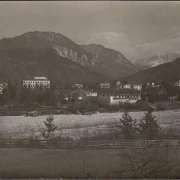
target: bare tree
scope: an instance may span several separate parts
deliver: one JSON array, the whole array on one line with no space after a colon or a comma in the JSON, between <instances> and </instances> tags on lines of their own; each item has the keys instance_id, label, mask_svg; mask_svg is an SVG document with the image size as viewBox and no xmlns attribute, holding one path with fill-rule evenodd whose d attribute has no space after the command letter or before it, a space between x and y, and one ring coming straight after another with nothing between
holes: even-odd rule
<instances>
[{"instance_id":1,"label":"bare tree","mask_svg":"<svg viewBox=\"0 0 180 180\"><path fill-rule=\"evenodd\" d=\"M143 145L141 143L141 147L131 148L126 148L122 149L121 154L121 161L117 163L120 165L120 170L118 170L118 177L139 178L179 178L180 176L179 169L180 171L180 161L179 154L180 152L178 146L179 148L179 141L173 142L175 141L168 141L165 145L163 140L155 143L154 147L150 147L146 140Z\"/></svg>"}]
</instances>

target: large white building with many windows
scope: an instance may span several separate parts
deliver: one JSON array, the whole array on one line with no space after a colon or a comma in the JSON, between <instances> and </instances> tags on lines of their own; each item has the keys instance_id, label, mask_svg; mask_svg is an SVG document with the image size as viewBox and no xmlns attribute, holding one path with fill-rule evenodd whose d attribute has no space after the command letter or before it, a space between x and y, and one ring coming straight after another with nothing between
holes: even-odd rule
<instances>
[{"instance_id":1,"label":"large white building with many windows","mask_svg":"<svg viewBox=\"0 0 180 180\"><path fill-rule=\"evenodd\" d=\"M45 77L36 77L32 78L25 78L23 81L23 86L29 88L34 89L42 87L44 89L50 88L50 80L49 80Z\"/></svg>"}]
</instances>

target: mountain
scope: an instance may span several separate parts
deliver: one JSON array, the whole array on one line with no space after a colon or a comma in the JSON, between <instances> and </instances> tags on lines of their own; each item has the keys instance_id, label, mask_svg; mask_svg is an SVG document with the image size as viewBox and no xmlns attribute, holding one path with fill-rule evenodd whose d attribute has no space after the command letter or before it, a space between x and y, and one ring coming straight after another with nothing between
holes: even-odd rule
<instances>
[{"instance_id":1,"label":"mountain","mask_svg":"<svg viewBox=\"0 0 180 180\"><path fill-rule=\"evenodd\" d=\"M93 53L83 46L77 44L68 38L64 36L59 33L49 32L42 32L37 31L33 32L28 32L16 37L10 38L5 38L0 41L0 78L7 79L21 79L27 76L34 76L41 75L49 77L52 82L56 83L63 82L67 82L68 78L73 79L74 82L104 81L108 81L118 76L119 77L126 76L132 74L136 71L135 66L131 63L119 52L102 47L97 49L99 53L99 55Z\"/></svg>"},{"instance_id":2,"label":"mountain","mask_svg":"<svg viewBox=\"0 0 180 180\"><path fill-rule=\"evenodd\" d=\"M0 49L0 78L4 80L10 80L14 83L18 82L27 76L45 76L49 78L53 84L57 84L61 82L66 83L74 83L95 82L99 82L109 80L109 77L100 74L92 71L85 67L65 57L60 56L57 50L54 49L50 46L38 46L36 43L34 46L30 44L29 46L25 40L23 46L23 43L19 43L19 40L12 42L14 38L6 40L0 41L1 46Z\"/></svg>"},{"instance_id":3,"label":"mountain","mask_svg":"<svg viewBox=\"0 0 180 180\"><path fill-rule=\"evenodd\" d=\"M36 31L34 32L28 32L16 37L12 38L5 38L0 41L0 49L7 49L24 48L22 47L31 48L46 49L51 48L55 49L59 54L60 56L65 57L85 67L89 67L88 66L92 67L94 64L92 56L86 52L78 45L72 41L68 38L64 36L59 33L49 32L42 32Z\"/></svg>"},{"instance_id":4,"label":"mountain","mask_svg":"<svg viewBox=\"0 0 180 180\"><path fill-rule=\"evenodd\" d=\"M150 82L163 81L167 81L176 80L180 79L180 57L172 62L165 63L152 68L140 71L128 77L123 78L123 79L133 81L137 83Z\"/></svg>"},{"instance_id":5,"label":"mountain","mask_svg":"<svg viewBox=\"0 0 180 180\"><path fill-rule=\"evenodd\" d=\"M134 73L138 71L138 69L121 53L112 49L106 48L103 46L101 45L91 44L89 45L81 45L82 49L83 49L90 54L94 55L93 56L93 58L96 63L94 69L103 74L106 74L112 78L114 78L126 76Z\"/></svg>"},{"instance_id":6,"label":"mountain","mask_svg":"<svg viewBox=\"0 0 180 180\"><path fill-rule=\"evenodd\" d=\"M166 62L171 62L178 58L179 56L180 58L180 54L178 53L166 53L159 55L155 55L147 58L139 59L135 61L134 60L134 64L135 64L137 68L142 69L140 70L146 69L157 66L161 64L168 63Z\"/></svg>"}]
</instances>

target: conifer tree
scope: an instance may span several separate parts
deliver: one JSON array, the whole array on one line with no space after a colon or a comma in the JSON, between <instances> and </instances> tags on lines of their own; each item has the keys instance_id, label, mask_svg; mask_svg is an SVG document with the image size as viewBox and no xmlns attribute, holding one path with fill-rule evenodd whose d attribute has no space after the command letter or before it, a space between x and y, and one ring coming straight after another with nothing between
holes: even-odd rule
<instances>
[{"instance_id":1,"label":"conifer tree","mask_svg":"<svg viewBox=\"0 0 180 180\"><path fill-rule=\"evenodd\" d=\"M136 130L136 126L135 128L136 123L129 114L128 112L124 112L124 114L123 114L121 119L120 117L120 124L119 122L118 127L121 131L123 135L125 140L131 140L135 138Z\"/></svg>"},{"instance_id":2,"label":"conifer tree","mask_svg":"<svg viewBox=\"0 0 180 180\"><path fill-rule=\"evenodd\" d=\"M45 122L44 120L44 123L46 127L42 129L40 129L41 134L43 137L44 138L48 140L49 139L55 138L54 137L54 133L57 128L57 126L53 123L54 119L55 118L51 115L47 117L46 120Z\"/></svg>"},{"instance_id":3,"label":"conifer tree","mask_svg":"<svg viewBox=\"0 0 180 180\"><path fill-rule=\"evenodd\" d=\"M155 116L152 115L152 111L150 108L145 114L145 115L142 119L139 124L139 131L142 136L147 140L149 140L154 139L157 135L159 130L159 126L156 119L155 120Z\"/></svg>"}]
</instances>

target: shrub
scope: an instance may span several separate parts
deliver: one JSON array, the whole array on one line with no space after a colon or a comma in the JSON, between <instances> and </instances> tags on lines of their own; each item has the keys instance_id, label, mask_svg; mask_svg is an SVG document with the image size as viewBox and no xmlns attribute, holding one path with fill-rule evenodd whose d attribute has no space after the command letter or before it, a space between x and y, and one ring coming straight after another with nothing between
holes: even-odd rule
<instances>
[{"instance_id":1,"label":"shrub","mask_svg":"<svg viewBox=\"0 0 180 180\"><path fill-rule=\"evenodd\" d=\"M108 110L111 111L119 111L121 107L121 105L119 104L114 104L116 105L112 105L108 107Z\"/></svg>"},{"instance_id":2,"label":"shrub","mask_svg":"<svg viewBox=\"0 0 180 180\"><path fill-rule=\"evenodd\" d=\"M161 103L157 103L156 106L158 111L161 111L166 109L164 105Z\"/></svg>"},{"instance_id":3,"label":"shrub","mask_svg":"<svg viewBox=\"0 0 180 180\"><path fill-rule=\"evenodd\" d=\"M137 109L137 105L136 104L126 103L125 103L121 106L126 110L133 110Z\"/></svg>"},{"instance_id":4,"label":"shrub","mask_svg":"<svg viewBox=\"0 0 180 180\"><path fill-rule=\"evenodd\" d=\"M55 118L51 115L47 117L46 120L45 122L44 120L44 125L47 127L40 129L40 132L43 137L43 138L48 139L54 138L54 133L57 128L57 126L53 123L54 119Z\"/></svg>"},{"instance_id":5,"label":"shrub","mask_svg":"<svg viewBox=\"0 0 180 180\"><path fill-rule=\"evenodd\" d=\"M149 102L147 101L138 101L136 104L137 108L142 111L147 111L150 107Z\"/></svg>"}]
</instances>

